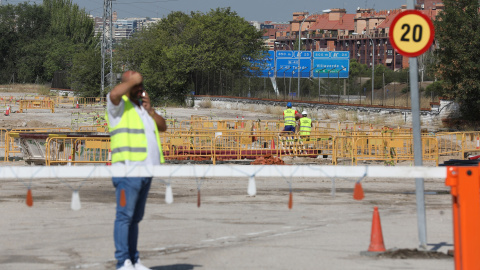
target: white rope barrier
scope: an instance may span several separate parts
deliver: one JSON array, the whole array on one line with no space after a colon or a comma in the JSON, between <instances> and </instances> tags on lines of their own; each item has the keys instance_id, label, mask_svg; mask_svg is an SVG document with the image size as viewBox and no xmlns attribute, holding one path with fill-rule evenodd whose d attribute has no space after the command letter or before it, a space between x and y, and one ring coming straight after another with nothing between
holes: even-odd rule
<instances>
[{"instance_id":1,"label":"white rope barrier","mask_svg":"<svg viewBox=\"0 0 480 270\"><path fill-rule=\"evenodd\" d=\"M293 178L312 177L321 177L334 178L338 177L349 178L375 177L380 178L400 178L404 179L421 178L440 178L445 179L447 175L447 167L405 167L399 166L395 167L387 166L325 166L307 165L279 166L273 165L269 166L247 165L170 165L148 166L130 166L112 166L0 166L0 179L41 179L45 178L64 179L89 178L134 177L156 177L163 178L192 177L190 178L241 177L251 176L260 177L283 177L288 176Z\"/></svg>"}]
</instances>

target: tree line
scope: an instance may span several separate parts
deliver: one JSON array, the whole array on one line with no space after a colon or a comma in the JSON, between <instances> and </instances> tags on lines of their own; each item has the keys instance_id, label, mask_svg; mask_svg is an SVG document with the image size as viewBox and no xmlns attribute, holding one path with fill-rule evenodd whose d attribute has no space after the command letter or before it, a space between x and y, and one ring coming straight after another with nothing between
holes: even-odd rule
<instances>
[{"instance_id":1,"label":"tree line","mask_svg":"<svg viewBox=\"0 0 480 270\"><path fill-rule=\"evenodd\" d=\"M244 95L246 85L251 83L248 77L250 64L249 59L261 59L265 50L262 38L262 32L257 30L230 8L216 8L206 13L198 12L172 12L152 27L136 33L131 38L114 45L114 70L117 74L130 68L142 72L145 78L145 87L155 101L171 100L182 103L187 94L203 89L217 88L223 91L239 89ZM42 4L28 3L1 5L0 13L0 83L50 83L56 72L63 72L68 75L67 84L85 96L100 96L101 68L101 50L100 37L94 35L94 22L85 11L69 0L44 0ZM460 104L463 118L476 121L480 105L480 62L476 60L480 54L480 29L479 2L467 0L443 0L445 8L434 22L436 31L436 50L419 59L426 79L438 81L429 88L440 95L457 100ZM391 81L406 82L408 70L394 72L380 65L375 68L375 89L381 88L385 77L385 84ZM371 76L371 70L355 61L351 61L350 78ZM350 88L356 93L369 86L370 81L362 85L354 83ZM314 81L307 81L301 87L308 87ZM257 83L265 88L266 80Z\"/></svg>"},{"instance_id":2,"label":"tree line","mask_svg":"<svg viewBox=\"0 0 480 270\"><path fill-rule=\"evenodd\" d=\"M86 13L70 0L44 0L42 4L21 3L16 5L9 4L0 6L0 67L0 83L10 83L14 82L25 83L47 83L52 81L55 72L61 71L69 73L68 82L71 86L79 86L83 85L87 88L99 88L100 76L97 74L100 68L100 56L97 52L98 38L94 36L94 22ZM93 69L88 76L80 77L74 72L85 67L85 62L91 61L88 65ZM96 55L95 59L87 59L92 55Z\"/></svg>"}]
</instances>

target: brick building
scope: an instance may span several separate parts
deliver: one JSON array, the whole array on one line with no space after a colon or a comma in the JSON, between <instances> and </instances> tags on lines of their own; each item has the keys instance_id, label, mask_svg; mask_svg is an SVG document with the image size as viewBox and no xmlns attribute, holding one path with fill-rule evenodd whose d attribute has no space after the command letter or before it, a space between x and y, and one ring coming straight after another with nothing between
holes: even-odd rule
<instances>
[{"instance_id":1,"label":"brick building","mask_svg":"<svg viewBox=\"0 0 480 270\"><path fill-rule=\"evenodd\" d=\"M274 50L298 50L299 35L300 31L301 50L322 51L349 51L351 59L355 59L360 63L372 67L372 59L376 65L381 64L393 70L398 70L408 67L408 58L396 53L389 39L390 26L395 16L406 9L404 5L400 9L376 11L372 9L357 9L355 14L347 14L345 9L332 9L323 14L310 14L306 12L295 12L288 26L275 32ZM439 11L444 7L440 0L418 0L417 9L434 21ZM273 34L268 31L269 36Z\"/></svg>"}]
</instances>

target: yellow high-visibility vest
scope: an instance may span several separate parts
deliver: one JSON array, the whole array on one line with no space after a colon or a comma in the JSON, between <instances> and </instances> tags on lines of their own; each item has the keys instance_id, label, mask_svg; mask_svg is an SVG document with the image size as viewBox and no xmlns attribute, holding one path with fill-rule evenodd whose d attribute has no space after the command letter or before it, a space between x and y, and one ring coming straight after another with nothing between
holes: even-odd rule
<instances>
[{"instance_id":1,"label":"yellow high-visibility vest","mask_svg":"<svg viewBox=\"0 0 480 270\"><path fill-rule=\"evenodd\" d=\"M289 109L284 110L284 116L285 126L295 126L295 110L289 108Z\"/></svg>"},{"instance_id":2,"label":"yellow high-visibility vest","mask_svg":"<svg viewBox=\"0 0 480 270\"><path fill-rule=\"evenodd\" d=\"M310 135L310 134L312 127L311 128L312 121L311 119L307 117L302 117L304 118L300 118L300 135Z\"/></svg>"},{"instance_id":3,"label":"yellow high-visibility vest","mask_svg":"<svg viewBox=\"0 0 480 270\"><path fill-rule=\"evenodd\" d=\"M111 126L108 118L108 112L105 114L108 125L111 140L110 144L112 157L112 163L129 160L130 161L142 161L146 159L148 149L146 136L143 123L140 117L136 111L133 104L125 94L121 97L125 102L123 114L119 123L114 127ZM160 155L160 162L164 164L164 159L158 129L155 122L155 133Z\"/></svg>"}]
</instances>

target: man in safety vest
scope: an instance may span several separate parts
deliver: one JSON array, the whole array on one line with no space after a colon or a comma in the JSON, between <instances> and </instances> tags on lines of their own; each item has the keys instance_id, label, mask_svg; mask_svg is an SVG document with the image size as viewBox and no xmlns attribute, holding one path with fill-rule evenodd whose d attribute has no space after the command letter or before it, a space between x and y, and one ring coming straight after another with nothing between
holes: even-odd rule
<instances>
[{"instance_id":1,"label":"man in safety vest","mask_svg":"<svg viewBox=\"0 0 480 270\"><path fill-rule=\"evenodd\" d=\"M309 136L312 128L312 121L311 119L307 117L307 113L308 112L304 111L302 113L302 118L300 118L300 135L303 136Z\"/></svg>"},{"instance_id":2,"label":"man in safety vest","mask_svg":"<svg viewBox=\"0 0 480 270\"><path fill-rule=\"evenodd\" d=\"M297 111L292 109L292 104L293 103L289 102L287 104L287 109L283 111L284 120L284 124L285 126L283 131L288 131L293 133L295 132L296 118L298 113Z\"/></svg>"},{"instance_id":3,"label":"man in safety vest","mask_svg":"<svg viewBox=\"0 0 480 270\"><path fill-rule=\"evenodd\" d=\"M148 95L143 88L143 78L140 73L133 71L126 71L122 77L122 83L115 86L107 96L107 109L106 118L110 132L112 160L113 166L160 165L164 160L158 131L166 131L167 127L164 118L156 113L152 107ZM117 269L128 270L140 269L145 270L149 269L141 264L137 248L138 230L138 224L143 218L146 202L152 179L151 177L113 177L112 181L116 191L116 217L114 225L115 258L117 259Z\"/></svg>"}]
</instances>

